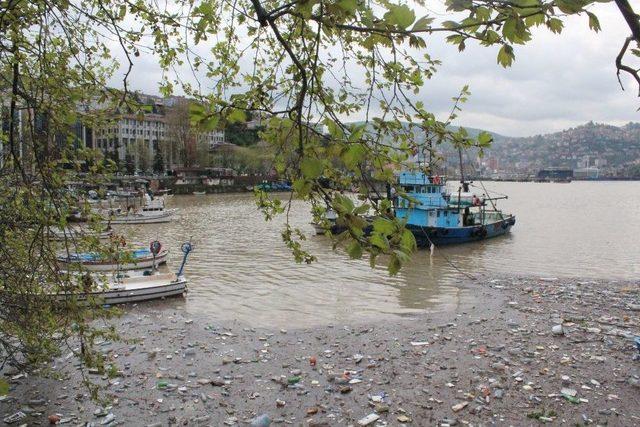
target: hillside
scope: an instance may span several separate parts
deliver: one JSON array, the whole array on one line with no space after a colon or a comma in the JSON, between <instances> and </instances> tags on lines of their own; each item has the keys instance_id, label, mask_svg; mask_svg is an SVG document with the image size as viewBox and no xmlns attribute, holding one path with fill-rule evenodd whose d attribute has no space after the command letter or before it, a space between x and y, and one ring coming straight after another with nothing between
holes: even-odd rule
<instances>
[{"instance_id":1,"label":"hillside","mask_svg":"<svg viewBox=\"0 0 640 427\"><path fill-rule=\"evenodd\" d=\"M615 172L640 162L640 123L630 123L620 127L590 122L584 125L554 133L529 137L496 139L492 149L488 150L487 156L497 159L498 169L505 171L531 171L551 166L576 168L597 167L604 171Z\"/></svg>"},{"instance_id":2,"label":"hillside","mask_svg":"<svg viewBox=\"0 0 640 427\"><path fill-rule=\"evenodd\" d=\"M477 150L470 150L464 155L465 169L484 174L505 173L531 174L548 167L566 167L574 169L592 167L598 167L601 176L629 176L630 170L635 174L640 167L640 123L629 123L620 127L590 122L583 125L558 132L528 137L510 137L488 131L495 139L491 148L485 151L485 156L481 159L477 159ZM458 154L450 145L446 144L437 148L444 160L443 168L458 169ZM474 136L483 130L475 128L465 127L470 135ZM422 143L423 138L418 137Z\"/></svg>"}]
</instances>

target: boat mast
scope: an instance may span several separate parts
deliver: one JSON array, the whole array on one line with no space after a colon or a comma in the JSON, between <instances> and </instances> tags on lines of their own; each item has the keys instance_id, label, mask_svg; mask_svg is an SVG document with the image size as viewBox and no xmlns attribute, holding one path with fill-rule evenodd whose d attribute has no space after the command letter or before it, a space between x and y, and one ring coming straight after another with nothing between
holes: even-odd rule
<instances>
[{"instance_id":1,"label":"boat mast","mask_svg":"<svg viewBox=\"0 0 640 427\"><path fill-rule=\"evenodd\" d=\"M460 145L458 148L459 159L460 171L460 182L462 186L464 192L468 192L469 190L469 186L464 177L463 161L462 156L462 148Z\"/></svg>"}]
</instances>

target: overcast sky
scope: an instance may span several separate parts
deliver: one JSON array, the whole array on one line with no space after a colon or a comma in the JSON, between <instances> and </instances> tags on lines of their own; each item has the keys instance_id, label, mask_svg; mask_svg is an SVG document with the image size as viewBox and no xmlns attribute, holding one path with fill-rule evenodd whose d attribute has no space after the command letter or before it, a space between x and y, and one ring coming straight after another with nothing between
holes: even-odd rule
<instances>
[{"instance_id":1,"label":"overcast sky","mask_svg":"<svg viewBox=\"0 0 640 427\"><path fill-rule=\"evenodd\" d=\"M619 125L632 121L640 121L638 89L628 77L623 78L626 90L622 91L617 81L615 69L615 58L629 30L614 3L597 5L593 10L600 19L602 30L599 34L589 30L586 16L567 19L562 35L556 35L544 30L536 30L532 42L525 46L516 46L516 62L510 69L504 69L495 62L498 47L486 48L468 42L466 51L458 53L457 48L434 39L429 44L429 53L443 63L435 77L426 86L420 95L430 109L445 118L451 106L451 98L457 94L463 85L469 84L472 95L455 124L485 129L509 136L526 136L557 131L592 121ZM136 62L130 81L130 88L155 95L161 73L152 56L143 54ZM115 86L121 86L120 77L116 75L111 83Z\"/></svg>"}]
</instances>

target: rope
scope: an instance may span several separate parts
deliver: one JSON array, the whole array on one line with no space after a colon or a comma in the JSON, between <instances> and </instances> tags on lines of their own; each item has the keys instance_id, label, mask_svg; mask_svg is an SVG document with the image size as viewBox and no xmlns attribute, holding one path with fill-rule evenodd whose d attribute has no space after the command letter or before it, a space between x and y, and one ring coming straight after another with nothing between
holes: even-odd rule
<instances>
[{"instance_id":1,"label":"rope","mask_svg":"<svg viewBox=\"0 0 640 427\"><path fill-rule=\"evenodd\" d=\"M477 280L477 278L469 273L465 272L454 264L447 256L443 254L438 251L438 255L439 255L453 268L461 274L472 280ZM419 225L420 229L422 230L424 235L430 243L431 253L435 252L435 248L436 246L429 237L428 234L422 225Z\"/></svg>"}]
</instances>

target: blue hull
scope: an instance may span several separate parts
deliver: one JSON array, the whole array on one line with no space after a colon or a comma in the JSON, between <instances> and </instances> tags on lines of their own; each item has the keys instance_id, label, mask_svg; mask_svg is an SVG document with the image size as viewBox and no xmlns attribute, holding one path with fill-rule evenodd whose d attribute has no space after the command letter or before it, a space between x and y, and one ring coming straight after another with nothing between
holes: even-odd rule
<instances>
[{"instance_id":1,"label":"blue hull","mask_svg":"<svg viewBox=\"0 0 640 427\"><path fill-rule=\"evenodd\" d=\"M446 227L425 227L408 224L407 227L415 236L418 247L429 247L432 242L435 246L454 244L459 244L483 240L508 233L515 222L515 216L509 216L502 220L498 221L482 226L478 225L474 226L444 228Z\"/></svg>"},{"instance_id":2,"label":"blue hull","mask_svg":"<svg viewBox=\"0 0 640 427\"><path fill-rule=\"evenodd\" d=\"M515 225L515 216L508 216L502 220L491 223L484 226L453 227L449 228L441 227L425 227L409 224L405 227L413 233L416 239L417 246L421 248L429 247L432 242L437 246L455 244L460 244L488 239L508 233L513 225ZM340 226L334 223L330 229L331 233L336 235L346 231L346 227ZM370 226L364 229L366 236L372 231ZM322 230L318 229L317 232L322 235Z\"/></svg>"}]
</instances>

